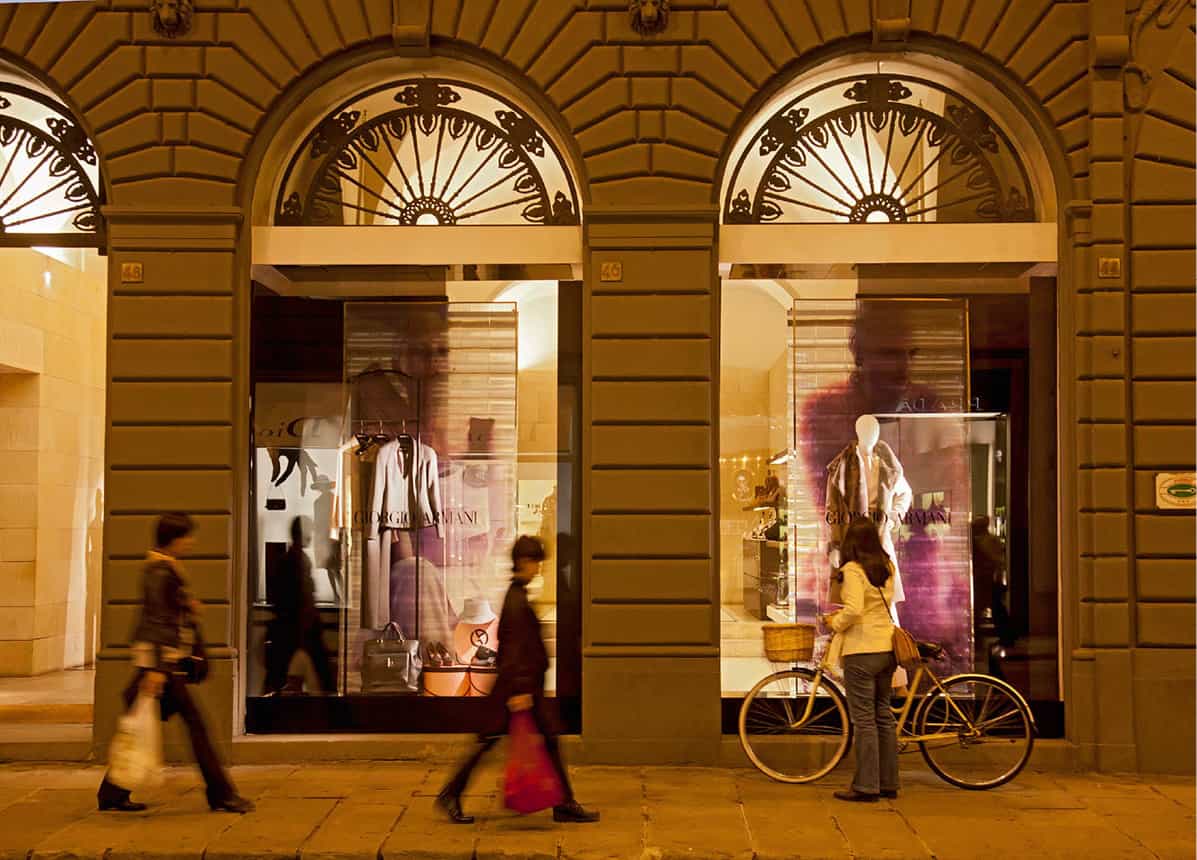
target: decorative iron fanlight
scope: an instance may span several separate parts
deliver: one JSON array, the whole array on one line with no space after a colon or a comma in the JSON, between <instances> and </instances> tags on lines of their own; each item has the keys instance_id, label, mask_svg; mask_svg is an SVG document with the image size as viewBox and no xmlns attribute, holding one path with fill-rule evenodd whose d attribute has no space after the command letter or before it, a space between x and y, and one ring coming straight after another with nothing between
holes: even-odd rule
<instances>
[{"instance_id":1,"label":"decorative iron fanlight","mask_svg":"<svg viewBox=\"0 0 1197 860\"><path fill-rule=\"evenodd\" d=\"M937 84L919 78L878 74L841 78L801 94L772 115L754 135L735 168L725 199L724 223L734 224L834 222L990 222L1034 220L1034 205L1028 173L1001 128L975 104Z\"/></svg>"},{"instance_id":2,"label":"decorative iron fanlight","mask_svg":"<svg viewBox=\"0 0 1197 860\"><path fill-rule=\"evenodd\" d=\"M85 133L63 106L45 94L10 81L0 80L0 243L87 246L103 246L103 222L100 214L99 169L97 152Z\"/></svg>"},{"instance_id":3,"label":"decorative iron fanlight","mask_svg":"<svg viewBox=\"0 0 1197 860\"><path fill-rule=\"evenodd\" d=\"M578 225L579 207L573 181L551 139L528 114L496 94L464 82L436 79L409 79L380 86L337 107L311 131L291 159L278 194L274 221L279 226Z\"/></svg>"}]
</instances>

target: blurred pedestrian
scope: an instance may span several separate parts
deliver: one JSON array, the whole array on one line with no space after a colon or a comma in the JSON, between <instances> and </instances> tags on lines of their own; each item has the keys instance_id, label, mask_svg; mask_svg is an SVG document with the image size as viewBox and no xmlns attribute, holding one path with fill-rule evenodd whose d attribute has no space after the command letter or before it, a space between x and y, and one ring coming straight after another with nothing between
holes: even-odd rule
<instances>
[{"instance_id":1,"label":"blurred pedestrian","mask_svg":"<svg viewBox=\"0 0 1197 860\"><path fill-rule=\"evenodd\" d=\"M540 634L540 623L530 605L526 589L528 584L539 572L545 557L544 545L537 537L520 536L512 548L513 575L500 616L498 631L497 675L495 685L488 699L491 725L479 735L479 745L438 795L437 803L455 824L471 824L475 818L464 813L461 806L461 798L477 765L507 730L511 713L530 712L543 739L564 793L564 802L554 808L554 821L570 823L587 823L599 821L599 813L584 808L576 801L559 749L555 721L546 704L544 693L544 678L549 666L547 652Z\"/></svg>"},{"instance_id":2,"label":"blurred pedestrian","mask_svg":"<svg viewBox=\"0 0 1197 860\"><path fill-rule=\"evenodd\" d=\"M137 671L124 693L125 706L130 708L140 693L158 698L163 721L178 713L188 726L192 750L205 781L208 804L212 810L245 813L254 810L254 804L238 795L210 740L204 721L187 685L198 681L207 675L206 664L197 654L199 618L203 605L190 594L180 560L194 545L195 522L185 513L167 513L156 524L155 547L148 553L142 576L142 608L132 643L133 658ZM99 810L132 812L146 810L146 804L130 800L131 791L111 782L106 774L97 794Z\"/></svg>"},{"instance_id":3,"label":"blurred pedestrian","mask_svg":"<svg viewBox=\"0 0 1197 860\"><path fill-rule=\"evenodd\" d=\"M265 685L267 694L281 692L288 681L288 669L297 650L304 650L311 660L323 693L334 693L336 686L328 652L324 643L320 614L316 604L312 565L307 553L312 539L312 520L301 516L293 519L291 526L291 545L271 573L273 587L268 590L273 600L275 617L271 622L269 631L270 645L267 652L268 671Z\"/></svg>"},{"instance_id":4,"label":"blurred pedestrian","mask_svg":"<svg viewBox=\"0 0 1197 860\"><path fill-rule=\"evenodd\" d=\"M896 725L891 705L893 675L897 667L892 644L894 626L890 611L894 592L893 577L894 565L882 547L876 525L868 517L857 517L852 520L841 546L842 609L823 618L824 622L842 636L842 658L849 711L854 727L857 765L851 788L834 794L837 800L875 802L881 797L897 798L899 786Z\"/></svg>"}]
</instances>

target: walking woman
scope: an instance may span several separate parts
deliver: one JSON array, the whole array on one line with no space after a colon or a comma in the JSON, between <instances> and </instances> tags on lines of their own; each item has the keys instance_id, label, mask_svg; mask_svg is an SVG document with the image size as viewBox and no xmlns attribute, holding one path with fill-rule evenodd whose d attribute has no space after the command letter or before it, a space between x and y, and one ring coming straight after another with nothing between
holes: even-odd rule
<instances>
[{"instance_id":1,"label":"walking woman","mask_svg":"<svg viewBox=\"0 0 1197 860\"><path fill-rule=\"evenodd\" d=\"M148 554L142 577L143 602L139 621L133 636L133 659L138 671L123 695L126 706L131 707L139 692L159 698L163 721L177 712L187 724L193 753L206 783L207 802L212 810L245 813L253 810L254 804L238 795L211 742L201 714L188 689L187 660L192 659L201 605L188 591L180 559L194 545L194 522L186 513L168 513L157 521L155 547ZM98 791L99 810L133 812L145 810L147 805L130 800L130 791L111 782L106 775Z\"/></svg>"},{"instance_id":2,"label":"walking woman","mask_svg":"<svg viewBox=\"0 0 1197 860\"><path fill-rule=\"evenodd\" d=\"M479 735L479 745L439 794L436 802L454 824L471 824L475 819L462 810L461 798L477 765L506 731L509 713L530 711L564 790L564 801L553 810L554 821L568 823L593 823L600 819L599 813L582 807L575 799L566 769L560 754L553 718L546 706L544 694L544 677L549 667L547 652L541 637L539 621L529 603L525 587L538 574L545 557L544 545L537 537L520 536L512 548L513 574L499 620L498 636L497 679L489 698L492 724Z\"/></svg>"},{"instance_id":3,"label":"walking woman","mask_svg":"<svg viewBox=\"0 0 1197 860\"><path fill-rule=\"evenodd\" d=\"M875 524L869 518L859 517L851 522L841 546L843 608L823 619L842 639L844 678L849 710L855 728L856 772L850 789L835 792L835 798L846 801L875 802L881 797L897 798L899 783L895 721L891 708L891 685L896 666L892 645L894 627L889 608L893 597L893 562L883 550Z\"/></svg>"}]
</instances>

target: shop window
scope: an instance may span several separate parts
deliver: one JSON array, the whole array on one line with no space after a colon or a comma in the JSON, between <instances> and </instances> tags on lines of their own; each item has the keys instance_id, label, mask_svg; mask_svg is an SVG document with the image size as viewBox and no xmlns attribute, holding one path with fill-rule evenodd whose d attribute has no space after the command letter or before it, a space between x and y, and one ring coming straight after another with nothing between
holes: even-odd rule
<instances>
[{"instance_id":1,"label":"shop window","mask_svg":"<svg viewBox=\"0 0 1197 860\"><path fill-rule=\"evenodd\" d=\"M274 269L271 286L256 284L254 304L253 576L247 659L248 731L374 730L465 731L475 726L495 678L498 616L510 578L510 547L518 534L539 535L549 553L540 578L529 587L552 657L545 688L556 695L567 724L576 721L580 631L576 530L577 344L581 333L577 284L537 281L427 280L430 269ZM309 597L296 591L296 572L308 576Z\"/></svg>"},{"instance_id":2,"label":"shop window","mask_svg":"<svg viewBox=\"0 0 1197 860\"><path fill-rule=\"evenodd\" d=\"M742 694L774 668L762 654L761 625L772 622L810 623L835 606L839 538L853 516L872 518L899 573L894 613L916 637L945 645L940 673L983 671L1006 677L1036 703L1050 725L1059 727L1055 565L1055 507L1041 501L1055 496L1054 471L1029 469L1033 446L1055 451L1053 390L1029 384L1031 362L1054 364L1054 285L1023 276L1001 279L1001 294L981 294L996 281L957 275L950 296L931 296L934 278L888 278L883 267L855 267L850 277L764 280L737 278L738 266L723 288L721 342L720 489L723 687L730 716ZM824 630L814 659L821 659L830 638ZM1044 409L1048 423L1034 419L1032 409ZM1028 311L1033 301L1043 313L1036 321Z\"/></svg>"}]
</instances>

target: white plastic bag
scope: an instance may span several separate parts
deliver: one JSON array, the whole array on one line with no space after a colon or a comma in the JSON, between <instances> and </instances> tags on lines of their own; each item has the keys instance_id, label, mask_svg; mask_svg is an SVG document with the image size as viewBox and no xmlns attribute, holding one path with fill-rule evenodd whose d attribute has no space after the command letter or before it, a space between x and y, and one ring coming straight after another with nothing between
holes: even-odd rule
<instances>
[{"instance_id":1,"label":"white plastic bag","mask_svg":"<svg viewBox=\"0 0 1197 860\"><path fill-rule=\"evenodd\" d=\"M119 719L117 730L110 744L108 781L128 791L150 789L160 786L164 778L160 703L155 697L139 693L131 709Z\"/></svg>"}]
</instances>

